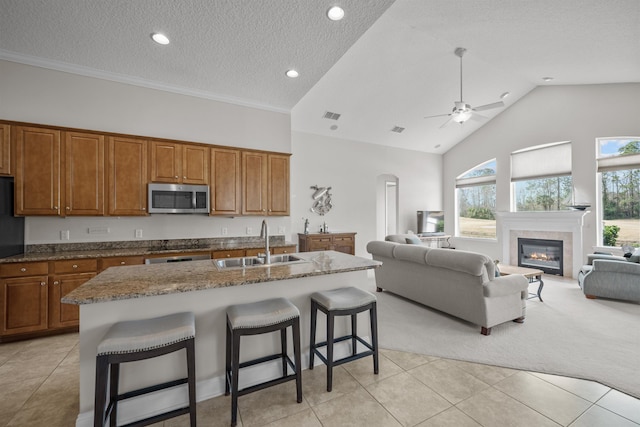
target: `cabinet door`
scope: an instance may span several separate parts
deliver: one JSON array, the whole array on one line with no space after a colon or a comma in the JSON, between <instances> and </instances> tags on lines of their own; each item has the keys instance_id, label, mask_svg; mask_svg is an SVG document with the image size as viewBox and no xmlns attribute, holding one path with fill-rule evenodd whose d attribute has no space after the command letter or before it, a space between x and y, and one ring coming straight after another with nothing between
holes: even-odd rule
<instances>
[{"instance_id":1,"label":"cabinet door","mask_svg":"<svg viewBox=\"0 0 640 427\"><path fill-rule=\"evenodd\" d=\"M50 283L49 312L49 328L57 328L75 326L79 325L79 309L78 305L68 304L64 304L59 300L66 295L96 275L95 273L85 273L87 274L64 275L57 275L51 276Z\"/></svg>"},{"instance_id":2,"label":"cabinet door","mask_svg":"<svg viewBox=\"0 0 640 427\"><path fill-rule=\"evenodd\" d=\"M108 205L108 214L113 216L124 215L147 215L147 140L116 137L110 137L108 143Z\"/></svg>"},{"instance_id":3,"label":"cabinet door","mask_svg":"<svg viewBox=\"0 0 640 427\"><path fill-rule=\"evenodd\" d=\"M182 182L186 184L194 184L205 185L209 183L209 147L200 146L185 144L182 148L183 153L182 162Z\"/></svg>"},{"instance_id":4,"label":"cabinet door","mask_svg":"<svg viewBox=\"0 0 640 427\"><path fill-rule=\"evenodd\" d=\"M241 151L224 149L211 148L211 215L222 215L241 214Z\"/></svg>"},{"instance_id":5,"label":"cabinet door","mask_svg":"<svg viewBox=\"0 0 640 427\"><path fill-rule=\"evenodd\" d=\"M341 252L353 255L355 254L355 237L352 235L333 235L333 247L335 251Z\"/></svg>"},{"instance_id":6,"label":"cabinet door","mask_svg":"<svg viewBox=\"0 0 640 427\"><path fill-rule=\"evenodd\" d=\"M283 247L275 247L271 250L272 254L286 254L295 253L296 251L296 246L287 246Z\"/></svg>"},{"instance_id":7,"label":"cabinet door","mask_svg":"<svg viewBox=\"0 0 640 427\"><path fill-rule=\"evenodd\" d=\"M223 250L213 251L212 254L212 258L214 259L227 258L231 258L244 257L246 253L244 249L237 249L235 250Z\"/></svg>"},{"instance_id":8,"label":"cabinet door","mask_svg":"<svg viewBox=\"0 0 640 427\"><path fill-rule=\"evenodd\" d=\"M15 214L20 215L58 215L60 203L60 146L61 136L60 131L42 128L15 126L12 130L15 140L16 158L15 181Z\"/></svg>"},{"instance_id":9,"label":"cabinet door","mask_svg":"<svg viewBox=\"0 0 640 427\"><path fill-rule=\"evenodd\" d=\"M268 215L288 216L290 212L289 207L289 156L275 155L268 155Z\"/></svg>"},{"instance_id":10,"label":"cabinet door","mask_svg":"<svg viewBox=\"0 0 640 427\"><path fill-rule=\"evenodd\" d=\"M97 216L104 215L104 136L95 134L72 132L65 132L64 154L65 196L64 215L86 215Z\"/></svg>"},{"instance_id":11,"label":"cabinet door","mask_svg":"<svg viewBox=\"0 0 640 427\"><path fill-rule=\"evenodd\" d=\"M332 237L329 235L325 236L312 236L308 237L307 246L307 251L318 251L333 250L333 246Z\"/></svg>"},{"instance_id":12,"label":"cabinet door","mask_svg":"<svg viewBox=\"0 0 640 427\"><path fill-rule=\"evenodd\" d=\"M181 166L182 160L182 144L177 143L154 141L150 141L151 161L150 170L151 168L151 182L177 183L181 182L182 174L182 170Z\"/></svg>"},{"instance_id":13,"label":"cabinet door","mask_svg":"<svg viewBox=\"0 0 640 427\"><path fill-rule=\"evenodd\" d=\"M11 175L11 155L10 132L10 126L5 124L0 124L0 175Z\"/></svg>"},{"instance_id":14,"label":"cabinet door","mask_svg":"<svg viewBox=\"0 0 640 427\"><path fill-rule=\"evenodd\" d=\"M267 191L268 187L267 182L268 174L267 155L262 153L242 152L243 199L242 214L247 215L267 215Z\"/></svg>"},{"instance_id":15,"label":"cabinet door","mask_svg":"<svg viewBox=\"0 0 640 427\"><path fill-rule=\"evenodd\" d=\"M144 260L143 256L125 256L121 257L115 257L103 258L99 260L99 271L101 272L105 270L110 267L120 266L135 265L140 265L144 264Z\"/></svg>"},{"instance_id":16,"label":"cabinet door","mask_svg":"<svg viewBox=\"0 0 640 427\"><path fill-rule=\"evenodd\" d=\"M48 295L47 282L47 276L34 276L30 277L0 279L1 286L0 305L3 311L0 326L2 335L7 335L46 330L48 326L47 317L47 299Z\"/></svg>"}]
</instances>

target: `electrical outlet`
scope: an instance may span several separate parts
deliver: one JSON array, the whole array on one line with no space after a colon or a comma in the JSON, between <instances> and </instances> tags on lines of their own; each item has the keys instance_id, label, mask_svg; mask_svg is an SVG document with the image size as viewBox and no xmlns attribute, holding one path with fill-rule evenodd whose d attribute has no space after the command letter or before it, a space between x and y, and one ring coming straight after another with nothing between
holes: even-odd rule
<instances>
[{"instance_id":1,"label":"electrical outlet","mask_svg":"<svg viewBox=\"0 0 640 427\"><path fill-rule=\"evenodd\" d=\"M143 239L143 230L141 229L136 229L135 232L135 238L141 239L142 237Z\"/></svg>"},{"instance_id":2,"label":"electrical outlet","mask_svg":"<svg viewBox=\"0 0 640 427\"><path fill-rule=\"evenodd\" d=\"M60 240L70 240L70 231L68 230L61 230L60 233Z\"/></svg>"},{"instance_id":3,"label":"electrical outlet","mask_svg":"<svg viewBox=\"0 0 640 427\"><path fill-rule=\"evenodd\" d=\"M246 234L249 235L253 234L252 227L246 227Z\"/></svg>"},{"instance_id":4,"label":"electrical outlet","mask_svg":"<svg viewBox=\"0 0 640 427\"><path fill-rule=\"evenodd\" d=\"M222 227L221 230L221 235L227 235L228 233L228 228L226 227Z\"/></svg>"},{"instance_id":5,"label":"electrical outlet","mask_svg":"<svg viewBox=\"0 0 640 427\"><path fill-rule=\"evenodd\" d=\"M285 234L286 230L285 232L285 226L279 226L278 229L278 234Z\"/></svg>"}]
</instances>

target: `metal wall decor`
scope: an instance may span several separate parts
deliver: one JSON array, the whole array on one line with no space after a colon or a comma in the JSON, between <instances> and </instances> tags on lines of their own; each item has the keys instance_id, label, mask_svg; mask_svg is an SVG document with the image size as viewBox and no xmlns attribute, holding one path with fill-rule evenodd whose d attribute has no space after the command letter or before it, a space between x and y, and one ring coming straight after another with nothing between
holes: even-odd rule
<instances>
[{"instance_id":1,"label":"metal wall decor","mask_svg":"<svg viewBox=\"0 0 640 427\"><path fill-rule=\"evenodd\" d=\"M331 200L331 195L328 191L333 187L319 187L315 185L310 187L315 192L312 194L312 198L314 201L310 211L322 216L329 212L333 206Z\"/></svg>"}]
</instances>

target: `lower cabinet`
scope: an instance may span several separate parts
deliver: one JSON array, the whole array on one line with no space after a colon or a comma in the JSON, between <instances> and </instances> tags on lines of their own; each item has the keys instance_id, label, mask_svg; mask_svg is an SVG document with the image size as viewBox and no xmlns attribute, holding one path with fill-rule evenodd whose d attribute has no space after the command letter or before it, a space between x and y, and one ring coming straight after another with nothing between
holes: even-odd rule
<instances>
[{"instance_id":1,"label":"lower cabinet","mask_svg":"<svg viewBox=\"0 0 640 427\"><path fill-rule=\"evenodd\" d=\"M48 305L48 298L47 275L43 276L37 276L6 278L0 279L2 284L2 294L0 297L0 301L2 309L2 314L1 335L9 335L42 331L48 329L48 321L47 317Z\"/></svg>"},{"instance_id":2,"label":"lower cabinet","mask_svg":"<svg viewBox=\"0 0 640 427\"><path fill-rule=\"evenodd\" d=\"M60 328L77 326L79 323L79 306L75 305L61 303L61 298L75 289L96 275L95 273L85 273L83 274L57 275L51 276L49 281L50 285L49 302L49 328Z\"/></svg>"},{"instance_id":3,"label":"lower cabinet","mask_svg":"<svg viewBox=\"0 0 640 427\"><path fill-rule=\"evenodd\" d=\"M305 252L318 251L333 250L353 255L355 255L355 233L320 233L306 234L298 233L299 243L299 252Z\"/></svg>"}]
</instances>

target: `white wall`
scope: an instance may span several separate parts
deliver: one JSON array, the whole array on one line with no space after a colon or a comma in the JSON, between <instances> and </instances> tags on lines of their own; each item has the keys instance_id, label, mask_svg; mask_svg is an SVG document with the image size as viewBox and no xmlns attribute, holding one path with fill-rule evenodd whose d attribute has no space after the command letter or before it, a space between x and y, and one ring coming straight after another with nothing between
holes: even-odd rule
<instances>
[{"instance_id":1,"label":"white wall","mask_svg":"<svg viewBox=\"0 0 640 427\"><path fill-rule=\"evenodd\" d=\"M447 233L454 234L455 177L482 162L493 158L497 158L497 211L510 211L510 153L521 148L558 141L572 141L572 172L577 194L576 200L590 202L592 212L585 217L584 258L597 243L598 226L598 210L596 168L596 138L614 136L640 136L640 83L621 84L561 86L545 86L536 88L498 116L450 150L444 156L444 201L446 217L445 228ZM501 257L501 247L497 241L455 238L455 246L461 249L479 251L496 258Z\"/></svg>"},{"instance_id":2,"label":"white wall","mask_svg":"<svg viewBox=\"0 0 640 427\"><path fill-rule=\"evenodd\" d=\"M328 224L330 231L356 232L356 255L367 256L366 245L370 240L376 240L376 204L378 176L385 174L394 175L399 178L399 232L405 232L409 229L416 231L417 224L416 211L426 209L437 210L442 208L442 157L438 155L386 147L354 141L293 132L292 137L291 182L291 214L293 233L303 233L304 218L309 218L312 232L317 232L324 220ZM310 211L312 204L312 185L331 186L333 209L326 215L320 216Z\"/></svg>"},{"instance_id":3,"label":"white wall","mask_svg":"<svg viewBox=\"0 0 640 427\"><path fill-rule=\"evenodd\" d=\"M166 92L4 61L0 61L0 119L156 137L291 153L290 115ZM200 215L153 215L149 217L84 217L78 218L28 217L25 226L26 244L103 241L134 240L136 229L143 229L143 239L205 238L222 236L222 228L227 227L228 236L258 235L262 217L223 218ZM290 234L290 217L269 217L270 234ZM109 228L109 234L89 234L88 229L97 227ZM69 230L70 240L61 241L60 230ZM252 227L251 233L247 233L247 227Z\"/></svg>"}]
</instances>

